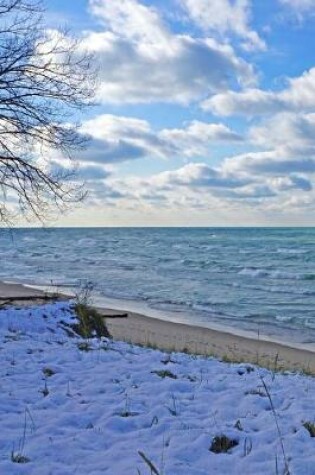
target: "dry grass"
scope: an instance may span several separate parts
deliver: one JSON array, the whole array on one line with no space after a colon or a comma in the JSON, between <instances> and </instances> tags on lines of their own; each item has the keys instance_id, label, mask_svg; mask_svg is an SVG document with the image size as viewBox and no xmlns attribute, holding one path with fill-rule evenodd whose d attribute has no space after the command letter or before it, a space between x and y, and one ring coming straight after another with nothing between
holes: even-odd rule
<instances>
[{"instance_id":1,"label":"dry grass","mask_svg":"<svg viewBox=\"0 0 315 475\"><path fill-rule=\"evenodd\" d=\"M78 323L73 324L72 328L76 333L84 338L99 337L99 338L104 337L110 338L111 336L108 330L106 325L105 318L95 309L84 303L75 303L74 310L78 318Z\"/></svg>"}]
</instances>

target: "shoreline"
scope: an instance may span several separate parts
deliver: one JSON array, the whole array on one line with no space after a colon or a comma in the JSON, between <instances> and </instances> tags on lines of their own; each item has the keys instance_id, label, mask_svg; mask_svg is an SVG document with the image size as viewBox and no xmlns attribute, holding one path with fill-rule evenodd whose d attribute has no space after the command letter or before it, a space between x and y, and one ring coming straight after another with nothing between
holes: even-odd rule
<instances>
[{"instance_id":1,"label":"shoreline","mask_svg":"<svg viewBox=\"0 0 315 475\"><path fill-rule=\"evenodd\" d=\"M167 351L186 352L197 355L212 356L228 362L239 362L250 363L275 370L283 370L302 371L308 373L315 374L315 352L310 349L299 348L276 342L260 339L255 339L207 328L198 327L182 323L169 322L128 311L128 318L119 319L111 318L106 319L106 325L113 338L131 343ZM113 310L97 308L105 315L112 314Z\"/></svg>"},{"instance_id":2,"label":"shoreline","mask_svg":"<svg viewBox=\"0 0 315 475\"><path fill-rule=\"evenodd\" d=\"M273 335L261 332L261 327L257 323L257 330L238 328L235 326L199 320L191 320L191 314L167 310L162 310L151 307L144 302L123 298L118 298L93 295L91 306L103 311L109 310L110 313L115 312L119 313L126 312L139 315L149 319L155 319L166 323L183 324L195 328L195 327L206 330L216 331L220 333L226 333L247 339L265 341L302 350L307 350L315 353L315 340L305 342L288 338L279 339L278 335ZM41 291L47 294L52 293L70 298L74 297L75 293L71 291L72 287L39 285L21 283L24 287ZM15 282L8 281L9 284L15 284Z\"/></svg>"},{"instance_id":3,"label":"shoreline","mask_svg":"<svg viewBox=\"0 0 315 475\"><path fill-rule=\"evenodd\" d=\"M104 315L108 329L114 339L167 351L187 352L200 355L216 357L225 361L250 363L277 370L303 371L308 373L315 374L315 349L304 345L269 340L262 337L247 336L237 333L232 333L230 327L226 330L202 327L180 322L169 321L146 315L130 310L122 305L122 308L104 308L95 303L94 307ZM28 303L37 304L41 301L55 298L47 296L50 292L41 290L37 287L26 286L22 284L0 282L0 297L3 301L5 297L16 298L16 302L20 303L18 297L27 297ZM114 318L125 311L129 312L127 318ZM59 292L59 296L70 297L70 295Z\"/></svg>"}]
</instances>

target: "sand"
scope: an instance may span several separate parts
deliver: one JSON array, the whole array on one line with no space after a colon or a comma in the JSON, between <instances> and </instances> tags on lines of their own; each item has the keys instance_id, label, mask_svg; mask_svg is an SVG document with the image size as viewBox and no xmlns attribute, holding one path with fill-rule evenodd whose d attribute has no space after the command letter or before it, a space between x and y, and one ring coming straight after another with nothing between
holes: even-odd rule
<instances>
[{"instance_id":1,"label":"sand","mask_svg":"<svg viewBox=\"0 0 315 475\"><path fill-rule=\"evenodd\" d=\"M127 318L107 318L107 326L113 338L136 344L150 346L170 351L187 351L195 354L215 356L227 361L242 361L270 368L303 371L315 374L315 352L307 349L295 347L286 344L255 338L249 338L227 332L198 327L180 323L167 322L135 313L129 312ZM103 314L114 312L109 310Z\"/></svg>"},{"instance_id":2,"label":"sand","mask_svg":"<svg viewBox=\"0 0 315 475\"><path fill-rule=\"evenodd\" d=\"M16 306L40 304L47 301L56 300L61 297L51 294L49 294L40 290L30 288L25 286L21 284L0 282L0 307L10 304L11 305L16 305Z\"/></svg>"},{"instance_id":3,"label":"sand","mask_svg":"<svg viewBox=\"0 0 315 475\"><path fill-rule=\"evenodd\" d=\"M125 311L100 308L100 312L106 317L107 326L114 339L121 340L131 343L149 346L169 351L185 351L196 354L214 356L229 361L241 361L252 363L271 368L298 371L304 371L315 374L315 351L301 346L265 340L261 338L251 338L234 334L228 331L222 331L179 323L170 322L128 311L128 318L119 318ZM0 283L0 305L6 302L10 299L10 303L15 305L28 304L37 304L56 299L56 296L18 284L10 284Z\"/></svg>"}]
</instances>

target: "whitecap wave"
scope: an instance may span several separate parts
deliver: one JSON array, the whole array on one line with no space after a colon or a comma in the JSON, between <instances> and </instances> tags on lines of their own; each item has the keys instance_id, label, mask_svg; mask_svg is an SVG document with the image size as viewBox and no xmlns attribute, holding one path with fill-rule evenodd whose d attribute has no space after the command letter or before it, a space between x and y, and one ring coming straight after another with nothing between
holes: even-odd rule
<instances>
[{"instance_id":1,"label":"whitecap wave","mask_svg":"<svg viewBox=\"0 0 315 475\"><path fill-rule=\"evenodd\" d=\"M283 254L290 254L294 255L294 254L298 255L305 254L309 252L307 249L301 249L293 248L295 249L289 248L278 248L277 251L278 253Z\"/></svg>"},{"instance_id":2,"label":"whitecap wave","mask_svg":"<svg viewBox=\"0 0 315 475\"><path fill-rule=\"evenodd\" d=\"M93 246L98 242L94 239L88 238L82 238L77 241L77 244L80 246L89 246L89 247Z\"/></svg>"},{"instance_id":3,"label":"whitecap wave","mask_svg":"<svg viewBox=\"0 0 315 475\"><path fill-rule=\"evenodd\" d=\"M315 279L315 274L302 274L289 272L285 271L275 270L271 271L266 269L246 267L239 271L238 274L239 275L247 276L257 278L268 278L278 280L276 279L283 280L311 280Z\"/></svg>"},{"instance_id":4,"label":"whitecap wave","mask_svg":"<svg viewBox=\"0 0 315 475\"><path fill-rule=\"evenodd\" d=\"M276 315L275 317L276 321L283 322L291 322L295 319L293 317L282 315Z\"/></svg>"}]
</instances>

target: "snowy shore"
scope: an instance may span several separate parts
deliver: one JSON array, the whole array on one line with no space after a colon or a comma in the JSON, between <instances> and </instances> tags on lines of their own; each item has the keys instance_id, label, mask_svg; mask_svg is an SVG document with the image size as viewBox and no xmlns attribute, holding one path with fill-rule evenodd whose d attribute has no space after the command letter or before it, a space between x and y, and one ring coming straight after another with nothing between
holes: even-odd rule
<instances>
[{"instance_id":1,"label":"snowy shore","mask_svg":"<svg viewBox=\"0 0 315 475\"><path fill-rule=\"evenodd\" d=\"M70 338L62 327L75 319L68 301L52 304L17 310L13 308L0 310L0 344L1 374L0 409L1 432L0 437L0 473L7 475L24 474L41 475L104 474L117 475L150 473L149 460L160 475L246 474L283 474L285 462L291 474L310 475L315 473L314 438L309 434L315 419L314 409L315 379L297 374L275 373L246 364L227 364L214 359L175 353L170 354L109 340ZM224 452L221 436L226 436L232 444L228 452Z\"/></svg>"},{"instance_id":2,"label":"snowy shore","mask_svg":"<svg viewBox=\"0 0 315 475\"><path fill-rule=\"evenodd\" d=\"M259 365L265 367L307 372L315 375L315 343L310 343L301 344L289 341L272 340L265 336L263 332L257 333L240 331L236 329L222 326L207 328L171 320L173 315L162 312L155 312L147 315L143 313L141 308L128 301L111 299L100 299L96 298L92 300L103 316L110 316L127 313L129 318L107 318L107 325L112 335L115 340L157 348L167 351L187 352L207 356L214 356L229 361L242 361ZM59 295L58 299L63 298L58 288L48 287L26 287L20 284L0 282L0 303L5 302L7 297L11 296L11 303L18 305L40 304L53 299L52 297ZM67 289L68 297L72 293Z\"/></svg>"}]
</instances>

